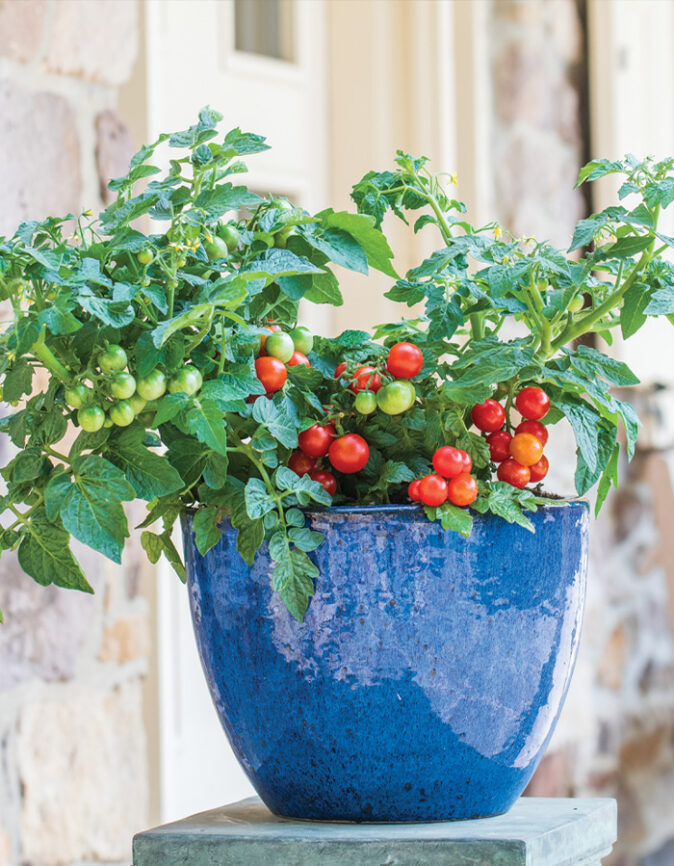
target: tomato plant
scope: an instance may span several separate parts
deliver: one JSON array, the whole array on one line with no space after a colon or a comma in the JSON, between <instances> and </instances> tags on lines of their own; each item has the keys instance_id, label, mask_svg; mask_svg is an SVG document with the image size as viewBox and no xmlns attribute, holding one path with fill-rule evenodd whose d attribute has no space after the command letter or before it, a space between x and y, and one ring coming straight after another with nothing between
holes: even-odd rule
<instances>
[{"instance_id":1,"label":"tomato plant","mask_svg":"<svg viewBox=\"0 0 674 866\"><path fill-rule=\"evenodd\" d=\"M0 238L0 298L12 305L13 317L0 336L0 380L9 409L0 426L15 448L2 472L5 488L0 549L16 550L21 568L41 583L92 591L68 543L72 537L118 562L129 531L123 503L139 498L148 505L140 540L152 563L165 556L182 577L185 569L170 537L175 519L190 513L197 549L202 555L219 542L221 521L229 519L238 531L238 551L250 564L265 539L275 559L274 584L293 616L303 618L318 571L309 556L321 533L304 531L304 507L408 502L447 529L469 534L473 513L490 513L532 529L527 513L550 501L537 485L546 477L548 427L569 422L577 440L576 488L580 496L597 487L597 510L618 480L619 454L634 454L638 422L632 407L611 389L637 384L630 368L577 338L635 333L651 316L674 316L674 267L663 254L674 242L657 228L661 212L673 201L674 160L595 160L579 172L579 184L612 174L621 176L620 203L579 222L567 253L531 238L516 240L495 223L475 227L427 160L399 152L391 170L367 173L352 189L356 212L325 210L313 215L284 198L262 197L236 182L245 160L268 148L262 136L236 129L221 133L218 113L205 107L192 127L148 143L135 155L128 173L109 182L115 200L100 214L24 222L12 237ZM300 305L343 303L334 264L362 273L376 268L390 280L387 299L414 309L413 316L378 325L372 334L353 325L335 337L315 336L300 320ZM396 273L381 223L389 212L440 238L437 250L404 274Z\"/></svg>"}]
</instances>

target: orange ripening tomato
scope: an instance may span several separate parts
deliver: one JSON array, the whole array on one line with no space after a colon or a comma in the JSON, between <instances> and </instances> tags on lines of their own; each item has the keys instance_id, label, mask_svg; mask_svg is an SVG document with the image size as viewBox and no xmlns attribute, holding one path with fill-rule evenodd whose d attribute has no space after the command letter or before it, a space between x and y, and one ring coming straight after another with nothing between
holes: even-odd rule
<instances>
[{"instance_id":1,"label":"orange ripening tomato","mask_svg":"<svg viewBox=\"0 0 674 866\"><path fill-rule=\"evenodd\" d=\"M537 437L529 433L516 433L510 443L510 455L519 463L525 466L530 466L536 463L541 459L543 452L543 445Z\"/></svg>"}]
</instances>

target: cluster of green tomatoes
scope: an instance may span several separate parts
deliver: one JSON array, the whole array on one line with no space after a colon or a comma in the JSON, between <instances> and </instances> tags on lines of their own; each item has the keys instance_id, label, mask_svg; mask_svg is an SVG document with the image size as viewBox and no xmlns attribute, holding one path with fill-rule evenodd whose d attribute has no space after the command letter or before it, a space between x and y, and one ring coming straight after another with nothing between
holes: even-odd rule
<instances>
[{"instance_id":1,"label":"cluster of green tomatoes","mask_svg":"<svg viewBox=\"0 0 674 866\"><path fill-rule=\"evenodd\" d=\"M160 368L156 368L144 376L137 379L128 369L128 357L123 347L110 343L97 359L97 368L86 373L78 383L66 389L64 394L67 404L77 411L77 423L85 432L95 432L106 426L127 427L135 418L143 413L148 403L157 400L168 391L174 393L196 394L202 386L202 376L198 369L190 365L185 365L169 379Z\"/></svg>"}]
</instances>

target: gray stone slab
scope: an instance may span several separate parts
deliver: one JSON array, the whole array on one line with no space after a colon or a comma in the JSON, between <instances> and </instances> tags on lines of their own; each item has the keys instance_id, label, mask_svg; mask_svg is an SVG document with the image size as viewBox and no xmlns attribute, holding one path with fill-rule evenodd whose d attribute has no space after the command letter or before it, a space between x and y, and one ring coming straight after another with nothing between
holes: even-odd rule
<instances>
[{"instance_id":1,"label":"gray stone slab","mask_svg":"<svg viewBox=\"0 0 674 866\"><path fill-rule=\"evenodd\" d=\"M616 802L610 799L523 798L505 815L479 820L422 824L367 824L304 822L275 817L257 798L251 798L140 833L133 839L134 866L445 866L582 866L595 866L609 853L616 838Z\"/></svg>"}]
</instances>

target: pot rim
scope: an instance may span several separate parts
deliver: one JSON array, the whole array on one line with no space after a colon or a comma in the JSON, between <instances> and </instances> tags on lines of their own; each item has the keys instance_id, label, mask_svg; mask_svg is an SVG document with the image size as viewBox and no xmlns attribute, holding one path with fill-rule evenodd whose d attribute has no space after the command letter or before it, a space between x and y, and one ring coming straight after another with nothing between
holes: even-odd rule
<instances>
[{"instance_id":1,"label":"pot rim","mask_svg":"<svg viewBox=\"0 0 674 866\"><path fill-rule=\"evenodd\" d=\"M423 505L414 503L396 504L345 505L329 506L296 506L304 513L308 515L321 515L325 517L345 515L371 515L380 514L401 515L406 514L419 516L426 520ZM538 513L565 507L583 510L589 516L589 503L586 499L563 500L552 500L544 505L538 505L535 511L525 513L528 517L533 517ZM490 513L481 513L470 511L474 521L480 520L499 519L497 515ZM193 517L192 512L182 512L181 519L191 524Z\"/></svg>"},{"instance_id":2,"label":"pot rim","mask_svg":"<svg viewBox=\"0 0 674 866\"><path fill-rule=\"evenodd\" d=\"M313 506L300 507L303 512L327 514L332 513L340 514L361 513L366 514L379 512L384 513L423 513L423 505L415 503L404 503L400 504L381 504L359 505ZM532 515L540 511L564 507L581 508L589 511L589 502L583 498L573 500L553 500L543 505L538 505L535 512L525 512ZM474 518L488 517L491 515L471 512Z\"/></svg>"}]
</instances>

